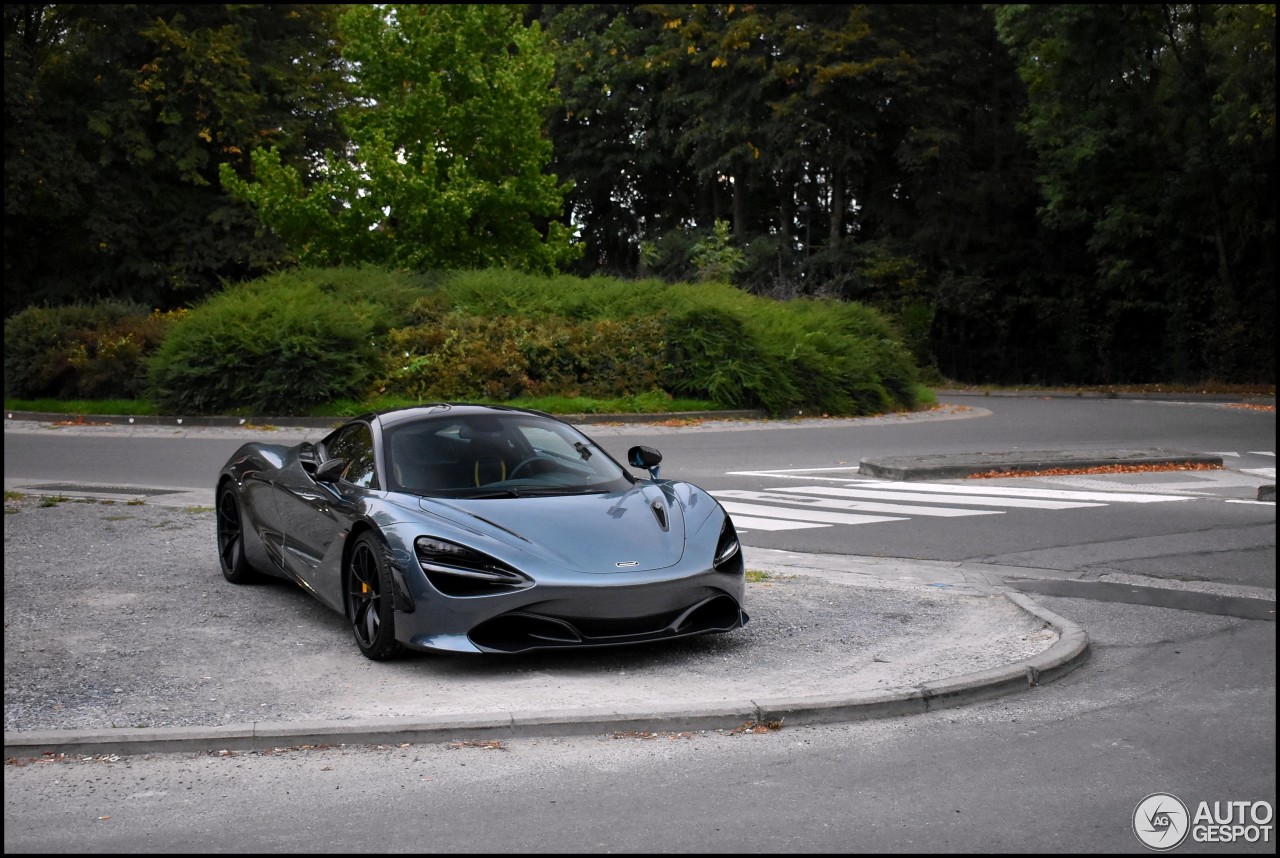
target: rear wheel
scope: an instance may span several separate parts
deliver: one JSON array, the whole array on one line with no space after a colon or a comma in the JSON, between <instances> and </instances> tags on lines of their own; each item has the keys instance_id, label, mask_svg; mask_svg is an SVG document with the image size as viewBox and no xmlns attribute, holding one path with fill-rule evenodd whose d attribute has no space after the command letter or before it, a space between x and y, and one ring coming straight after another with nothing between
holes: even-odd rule
<instances>
[{"instance_id":1,"label":"rear wheel","mask_svg":"<svg viewBox=\"0 0 1280 858\"><path fill-rule=\"evenodd\" d=\"M216 527L218 551L221 570L225 578L233 584L247 584L259 579L259 575L249 563L245 555L243 522L239 498L232 484L228 482L218 494Z\"/></svg>"},{"instance_id":2,"label":"rear wheel","mask_svg":"<svg viewBox=\"0 0 1280 858\"><path fill-rule=\"evenodd\" d=\"M359 537L353 546L346 573L345 602L346 613L361 652L368 658L379 661L392 658L399 654L402 648L395 636L391 578L380 542L373 533L366 532Z\"/></svg>"}]
</instances>

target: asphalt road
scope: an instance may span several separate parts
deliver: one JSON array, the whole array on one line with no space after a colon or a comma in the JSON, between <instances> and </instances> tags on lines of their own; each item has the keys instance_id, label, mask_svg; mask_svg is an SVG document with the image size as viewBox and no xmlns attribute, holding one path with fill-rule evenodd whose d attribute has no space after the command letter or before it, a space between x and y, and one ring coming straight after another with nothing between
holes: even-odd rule
<instances>
[{"instance_id":1,"label":"asphalt road","mask_svg":"<svg viewBox=\"0 0 1280 858\"><path fill-rule=\"evenodd\" d=\"M1266 801L1275 806L1275 669L1275 624L1165 609L1046 597L1051 610L1080 619L1093 636L1093 656L1084 668L1034 691L955 709L872 721L751 731L664 731L473 741L464 737L426 744L276 748L250 753L196 753L54 758L5 766L5 853L557 853L1144 853L1133 830L1135 806L1151 792L1170 792L1194 809L1199 802ZM1175 851L1199 854L1274 854L1274 827L1269 843L1200 844L1189 841Z\"/></svg>"}]
</instances>

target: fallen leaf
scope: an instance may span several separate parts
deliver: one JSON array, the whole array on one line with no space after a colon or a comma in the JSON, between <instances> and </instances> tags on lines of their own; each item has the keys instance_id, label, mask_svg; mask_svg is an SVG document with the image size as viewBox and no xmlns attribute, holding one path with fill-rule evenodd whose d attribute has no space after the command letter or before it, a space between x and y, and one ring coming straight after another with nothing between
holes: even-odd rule
<instances>
[{"instance_id":1,"label":"fallen leaf","mask_svg":"<svg viewBox=\"0 0 1280 858\"><path fill-rule=\"evenodd\" d=\"M980 479L1014 477L1056 476L1131 473L1194 470L1225 470L1224 465L1196 463L1161 463L1154 464L1112 465L1077 468L1052 468L1040 470L1010 470L1006 471L994 470L967 475L966 479Z\"/></svg>"}]
</instances>

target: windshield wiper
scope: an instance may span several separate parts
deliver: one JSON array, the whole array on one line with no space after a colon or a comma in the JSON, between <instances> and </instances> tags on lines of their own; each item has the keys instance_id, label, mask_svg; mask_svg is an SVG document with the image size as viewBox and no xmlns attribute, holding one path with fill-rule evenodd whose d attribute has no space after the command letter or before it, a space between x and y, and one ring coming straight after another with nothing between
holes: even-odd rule
<instances>
[{"instance_id":1,"label":"windshield wiper","mask_svg":"<svg viewBox=\"0 0 1280 858\"><path fill-rule=\"evenodd\" d=\"M537 495L541 496L552 495L570 495L603 494L607 491L600 489L583 488L564 486L532 486L519 489L521 496Z\"/></svg>"},{"instance_id":2,"label":"windshield wiper","mask_svg":"<svg viewBox=\"0 0 1280 858\"><path fill-rule=\"evenodd\" d=\"M459 495L459 499L485 499L507 497L519 498L523 494L523 490L513 487L481 492L468 493Z\"/></svg>"}]
</instances>

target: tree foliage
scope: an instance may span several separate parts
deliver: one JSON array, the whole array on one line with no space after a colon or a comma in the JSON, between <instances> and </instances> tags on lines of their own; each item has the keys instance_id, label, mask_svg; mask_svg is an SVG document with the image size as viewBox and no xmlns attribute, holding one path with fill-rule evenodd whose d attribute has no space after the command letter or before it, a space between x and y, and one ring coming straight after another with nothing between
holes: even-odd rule
<instances>
[{"instance_id":1,"label":"tree foliage","mask_svg":"<svg viewBox=\"0 0 1280 858\"><path fill-rule=\"evenodd\" d=\"M911 336L918 359L971 381L1094 382L1274 377L1274 328L1247 320L1274 312L1274 6L705 5L538 6L560 49L557 77L566 105L552 124L558 169L577 182L570 215L582 221L587 250L576 271L615 270L624 259L670 279L696 279L691 248L725 218L748 262L733 281L754 291L777 295L829 295L862 301L889 312Z\"/></svg>"},{"instance_id":2,"label":"tree foliage","mask_svg":"<svg viewBox=\"0 0 1280 858\"><path fill-rule=\"evenodd\" d=\"M1065 304L1085 310L1092 333L1081 363L1097 363L1107 377L1125 377L1144 372L1154 350L1164 355L1158 364L1172 375L1274 376L1274 336L1250 331L1250 318L1272 318L1275 307L1275 125L1274 6L1198 5L1072 5L1001 7L997 13L998 31L1013 51L1030 96L1024 127L1038 154L1038 178L1044 194L1043 221L1054 233L1082 242L1091 266L1062 284Z\"/></svg>"},{"instance_id":3,"label":"tree foliage","mask_svg":"<svg viewBox=\"0 0 1280 858\"><path fill-rule=\"evenodd\" d=\"M552 146L543 132L543 114L553 99L551 58L538 25L524 26L518 5L440 5L350 6L341 18L345 57L349 60L358 100L342 114L348 138L344 147L323 152L310 180L272 148L254 152L252 177L243 179L225 166L222 181L233 194L254 204L266 224L308 265L331 265L368 263L419 270L504 266L549 272L572 258L569 234L552 218L560 212L565 188L545 170Z\"/></svg>"},{"instance_id":4,"label":"tree foliage","mask_svg":"<svg viewBox=\"0 0 1280 858\"><path fill-rule=\"evenodd\" d=\"M6 6L6 315L32 302L68 303L109 294L168 307L278 264L370 262L424 272L487 267L693 282L724 279L755 295L860 302L891 318L918 362L959 381L1041 383L1275 381L1275 239L1275 6L1247 4L646 4L322 6L50 5Z\"/></svg>"},{"instance_id":5,"label":"tree foliage","mask_svg":"<svg viewBox=\"0 0 1280 858\"><path fill-rule=\"evenodd\" d=\"M114 295L161 306L176 306L216 289L224 280L250 277L279 263L284 250L260 229L252 210L226 196L218 185L219 164L234 163L268 141L293 162L309 148L338 140L328 114L344 93L333 36L334 6L318 5L19 4L5 6L5 313L34 302L60 303Z\"/></svg>"}]
</instances>

